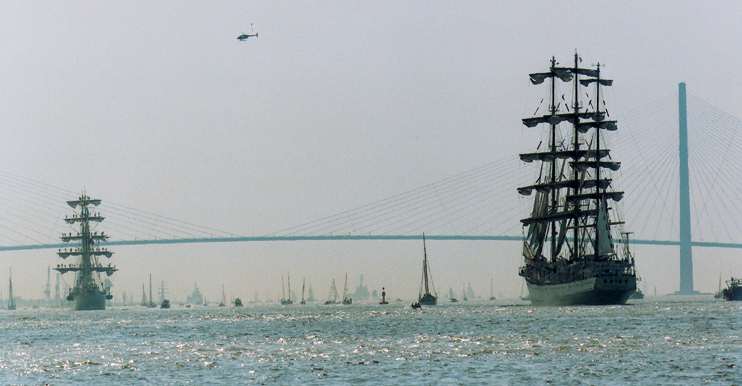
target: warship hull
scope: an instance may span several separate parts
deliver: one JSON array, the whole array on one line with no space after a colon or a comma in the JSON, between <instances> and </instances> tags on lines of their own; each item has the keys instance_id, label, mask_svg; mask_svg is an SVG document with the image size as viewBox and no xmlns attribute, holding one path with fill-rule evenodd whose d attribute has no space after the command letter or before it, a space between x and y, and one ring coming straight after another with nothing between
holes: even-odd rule
<instances>
[{"instance_id":1,"label":"warship hull","mask_svg":"<svg viewBox=\"0 0 742 386\"><path fill-rule=\"evenodd\" d=\"M105 294L101 292L95 292L93 293L87 293L77 294L73 295L74 304L72 308L76 311L99 310L105 310L106 306L106 301Z\"/></svg>"},{"instance_id":2,"label":"warship hull","mask_svg":"<svg viewBox=\"0 0 742 386\"><path fill-rule=\"evenodd\" d=\"M625 304L636 290L636 276L608 276L594 277L569 283L554 285L540 285L527 283L530 299L533 305L540 306L598 305L616 305Z\"/></svg>"}]
</instances>

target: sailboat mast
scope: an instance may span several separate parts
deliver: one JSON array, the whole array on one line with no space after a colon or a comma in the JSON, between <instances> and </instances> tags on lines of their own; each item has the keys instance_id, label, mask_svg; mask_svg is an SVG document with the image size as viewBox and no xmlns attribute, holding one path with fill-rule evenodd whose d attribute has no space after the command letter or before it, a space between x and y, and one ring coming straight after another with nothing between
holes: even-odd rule
<instances>
[{"instance_id":1,"label":"sailboat mast","mask_svg":"<svg viewBox=\"0 0 742 386\"><path fill-rule=\"evenodd\" d=\"M572 158L575 162L579 161L579 146L580 148L578 129L580 108L579 99L579 72L578 74L579 56L575 51L574 62L574 102L573 109L575 116L573 126L573 132L574 142L573 146L574 154ZM575 214L574 219L573 239L574 245L570 260L578 256L579 247L580 216ZM572 181L578 181L578 173L577 168L572 168ZM579 193L579 185L575 184L572 189L573 196L577 196ZM579 199L573 202L574 207L580 205ZM589 148L587 154L589 154Z\"/></svg>"},{"instance_id":2,"label":"sailboat mast","mask_svg":"<svg viewBox=\"0 0 742 386\"><path fill-rule=\"evenodd\" d=\"M424 250L423 271L425 294L426 294L430 293L429 288L428 280L427 263L427 258L425 242L425 237L423 233Z\"/></svg>"},{"instance_id":3,"label":"sailboat mast","mask_svg":"<svg viewBox=\"0 0 742 386\"><path fill-rule=\"evenodd\" d=\"M153 303L152 292L152 277L150 273L149 282L149 303L151 304Z\"/></svg>"},{"instance_id":4,"label":"sailboat mast","mask_svg":"<svg viewBox=\"0 0 742 386\"><path fill-rule=\"evenodd\" d=\"M284 278L282 275L282 300L286 299L285 292L285 285Z\"/></svg>"},{"instance_id":5,"label":"sailboat mast","mask_svg":"<svg viewBox=\"0 0 742 386\"><path fill-rule=\"evenodd\" d=\"M551 260L552 262L556 261L556 245L557 235L555 222L551 222ZM555 88L556 82L555 77L551 77L551 94L550 109L552 116L558 112L555 104ZM556 124L552 123L550 125L551 132L550 145L550 151L555 154L556 150ZM553 183L556 182L557 159L553 158L550 162L551 166L551 174L549 182ZM551 197L551 204L550 208L552 212L556 211L557 205L557 193L558 189L552 189L550 193ZM554 73L556 64L555 57L552 57L551 66L551 72Z\"/></svg>"},{"instance_id":6,"label":"sailboat mast","mask_svg":"<svg viewBox=\"0 0 742 386\"><path fill-rule=\"evenodd\" d=\"M287 274L287 278L288 292L288 300L292 299L291 298L290 283L290 274Z\"/></svg>"},{"instance_id":7,"label":"sailboat mast","mask_svg":"<svg viewBox=\"0 0 742 386\"><path fill-rule=\"evenodd\" d=\"M600 107L600 63L597 63L597 70L596 92L595 121L597 122L596 135L596 154L595 158L596 166L596 192L595 205L598 210L598 217L603 206L602 203L602 199L600 193L600 158L601 160L600 151L601 147L600 142L600 121L602 121ZM595 227L594 254L594 259L599 259L600 225L600 221L598 221L596 216Z\"/></svg>"},{"instance_id":8,"label":"sailboat mast","mask_svg":"<svg viewBox=\"0 0 742 386\"><path fill-rule=\"evenodd\" d=\"M9 279L9 305L12 306L14 302L13 296L12 283L12 268L10 268Z\"/></svg>"}]
</instances>

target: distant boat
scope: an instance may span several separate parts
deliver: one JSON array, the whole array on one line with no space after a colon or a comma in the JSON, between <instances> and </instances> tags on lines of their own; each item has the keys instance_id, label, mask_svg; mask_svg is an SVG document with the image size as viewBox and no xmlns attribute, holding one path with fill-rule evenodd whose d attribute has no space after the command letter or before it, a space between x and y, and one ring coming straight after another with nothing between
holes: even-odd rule
<instances>
[{"instance_id":1,"label":"distant boat","mask_svg":"<svg viewBox=\"0 0 742 386\"><path fill-rule=\"evenodd\" d=\"M347 277L347 273L346 272L345 279L345 283L344 287L343 294L342 304L347 305L348 305L352 304L352 300L348 295Z\"/></svg>"},{"instance_id":2,"label":"distant boat","mask_svg":"<svg viewBox=\"0 0 742 386\"><path fill-rule=\"evenodd\" d=\"M194 285L194 290L192 294L188 296L187 295L186 303L191 304L200 305L205 304L203 297L198 288L195 282Z\"/></svg>"},{"instance_id":3,"label":"distant boat","mask_svg":"<svg viewBox=\"0 0 742 386\"><path fill-rule=\"evenodd\" d=\"M458 302L458 300L455 295L451 288L449 288L449 293L448 295L450 299L450 302L454 303Z\"/></svg>"},{"instance_id":4,"label":"distant boat","mask_svg":"<svg viewBox=\"0 0 742 386\"><path fill-rule=\"evenodd\" d=\"M349 296L357 301L366 301L370 299L371 295L368 290L368 287L363 285L363 275L360 275L360 282L354 293L350 294L351 295Z\"/></svg>"},{"instance_id":5,"label":"distant boat","mask_svg":"<svg viewBox=\"0 0 742 386\"><path fill-rule=\"evenodd\" d=\"M462 300L464 301L468 301L468 297L467 299L465 284L463 283L462 283Z\"/></svg>"},{"instance_id":6,"label":"distant boat","mask_svg":"<svg viewBox=\"0 0 742 386\"><path fill-rule=\"evenodd\" d=\"M292 305L293 301L291 300L290 281L290 274L288 277L288 289L289 295L286 299L285 292L284 284L283 279L283 275L282 278L282 298L279 302L283 305Z\"/></svg>"},{"instance_id":7,"label":"distant boat","mask_svg":"<svg viewBox=\"0 0 742 386\"><path fill-rule=\"evenodd\" d=\"M160 307L162 309L169 309L171 306L170 301L168 299L164 299L161 304Z\"/></svg>"},{"instance_id":8,"label":"distant boat","mask_svg":"<svg viewBox=\"0 0 742 386\"><path fill-rule=\"evenodd\" d=\"M489 300L492 301L496 300L495 296L493 294L493 279L491 279L491 288Z\"/></svg>"},{"instance_id":9,"label":"distant boat","mask_svg":"<svg viewBox=\"0 0 742 386\"><path fill-rule=\"evenodd\" d=\"M149 300L147 299L147 295L145 290L145 286L143 284L143 290L142 301L141 305L148 308L152 308L156 307L156 303L153 302L152 297L152 284L151 273L150 275L150 279L149 296Z\"/></svg>"},{"instance_id":10,"label":"distant boat","mask_svg":"<svg viewBox=\"0 0 742 386\"><path fill-rule=\"evenodd\" d=\"M731 278L731 280L726 281L727 288L723 289L722 295L725 300L732 301L742 301L742 279Z\"/></svg>"},{"instance_id":11,"label":"distant boat","mask_svg":"<svg viewBox=\"0 0 742 386\"><path fill-rule=\"evenodd\" d=\"M632 294L631 299L644 299L645 296L641 290L637 288L637 290Z\"/></svg>"},{"instance_id":12,"label":"distant boat","mask_svg":"<svg viewBox=\"0 0 742 386\"><path fill-rule=\"evenodd\" d=\"M714 298L720 299L723 298L723 292L721 287L722 285L721 272L719 275L718 291L714 294Z\"/></svg>"},{"instance_id":13,"label":"distant boat","mask_svg":"<svg viewBox=\"0 0 742 386\"><path fill-rule=\"evenodd\" d=\"M310 285L308 291L307 300L308 302L312 302L316 301L316 300L313 294L313 290L311 284Z\"/></svg>"},{"instance_id":14,"label":"distant boat","mask_svg":"<svg viewBox=\"0 0 742 386\"><path fill-rule=\"evenodd\" d=\"M424 254L422 274L421 285L419 293L419 298L418 303L421 305L437 305L437 295L433 284L432 275L429 271L429 266L427 260L427 254L426 252L425 237L423 233L423 238Z\"/></svg>"},{"instance_id":15,"label":"distant boat","mask_svg":"<svg viewBox=\"0 0 742 386\"><path fill-rule=\"evenodd\" d=\"M338 294L334 279L333 277L331 284L330 290L329 291L328 300L324 303L325 305L338 304Z\"/></svg>"},{"instance_id":16,"label":"distant boat","mask_svg":"<svg viewBox=\"0 0 742 386\"><path fill-rule=\"evenodd\" d=\"M301 305L305 305L306 303L306 301L304 297L305 287L305 278L303 278L302 291L302 298L300 302Z\"/></svg>"},{"instance_id":17,"label":"distant boat","mask_svg":"<svg viewBox=\"0 0 742 386\"><path fill-rule=\"evenodd\" d=\"M226 305L226 297L224 288L224 284L223 286L223 291L221 301L218 306L221 307L225 307Z\"/></svg>"},{"instance_id":18,"label":"distant boat","mask_svg":"<svg viewBox=\"0 0 742 386\"><path fill-rule=\"evenodd\" d=\"M145 287L146 286L142 285L142 295L141 306L146 307L147 307L149 303L148 304L147 297Z\"/></svg>"},{"instance_id":19,"label":"distant boat","mask_svg":"<svg viewBox=\"0 0 742 386\"><path fill-rule=\"evenodd\" d=\"M13 295L12 282L12 269L10 269L9 280L9 300L7 309L10 310L16 310L17 308L15 300Z\"/></svg>"},{"instance_id":20,"label":"distant boat","mask_svg":"<svg viewBox=\"0 0 742 386\"><path fill-rule=\"evenodd\" d=\"M238 297L239 298L235 298L234 303L233 303L235 307L243 307L243 304L240 298Z\"/></svg>"}]
</instances>

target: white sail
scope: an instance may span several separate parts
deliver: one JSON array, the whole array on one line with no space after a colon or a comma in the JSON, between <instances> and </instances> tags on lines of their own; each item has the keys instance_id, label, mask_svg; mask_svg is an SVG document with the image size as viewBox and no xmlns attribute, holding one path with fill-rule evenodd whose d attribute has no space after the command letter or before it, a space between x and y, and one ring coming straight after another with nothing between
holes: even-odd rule
<instances>
[{"instance_id":1,"label":"white sail","mask_svg":"<svg viewBox=\"0 0 742 386\"><path fill-rule=\"evenodd\" d=\"M598 250L597 252L597 256L603 256L611 254L613 251L613 246L611 240L609 224L607 205L606 199L604 198L599 201L600 205L597 221L598 236L597 241Z\"/></svg>"}]
</instances>

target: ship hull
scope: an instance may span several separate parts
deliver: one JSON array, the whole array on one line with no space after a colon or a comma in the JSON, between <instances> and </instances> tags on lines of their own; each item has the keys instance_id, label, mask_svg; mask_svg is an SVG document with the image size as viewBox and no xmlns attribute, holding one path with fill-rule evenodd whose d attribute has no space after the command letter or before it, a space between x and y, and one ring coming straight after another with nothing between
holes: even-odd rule
<instances>
[{"instance_id":1,"label":"ship hull","mask_svg":"<svg viewBox=\"0 0 742 386\"><path fill-rule=\"evenodd\" d=\"M424 294L424 295L420 297L418 303L421 305L427 305L432 306L437 305L437 298L431 294Z\"/></svg>"},{"instance_id":2,"label":"ship hull","mask_svg":"<svg viewBox=\"0 0 742 386\"><path fill-rule=\"evenodd\" d=\"M101 292L95 292L93 293L87 293L77 294L73 295L73 309L76 311L99 310L105 310L106 304L105 294Z\"/></svg>"},{"instance_id":3,"label":"ship hull","mask_svg":"<svg viewBox=\"0 0 742 386\"><path fill-rule=\"evenodd\" d=\"M542 285L527 283L530 297L532 304L536 306L557 306L580 305L616 305L625 304L636 290L636 278L632 276L607 276L595 277L557 285Z\"/></svg>"},{"instance_id":4,"label":"ship hull","mask_svg":"<svg viewBox=\"0 0 742 386\"><path fill-rule=\"evenodd\" d=\"M742 287L736 286L735 286L731 288L724 289L722 293L723 298L728 301L742 301Z\"/></svg>"}]
</instances>

